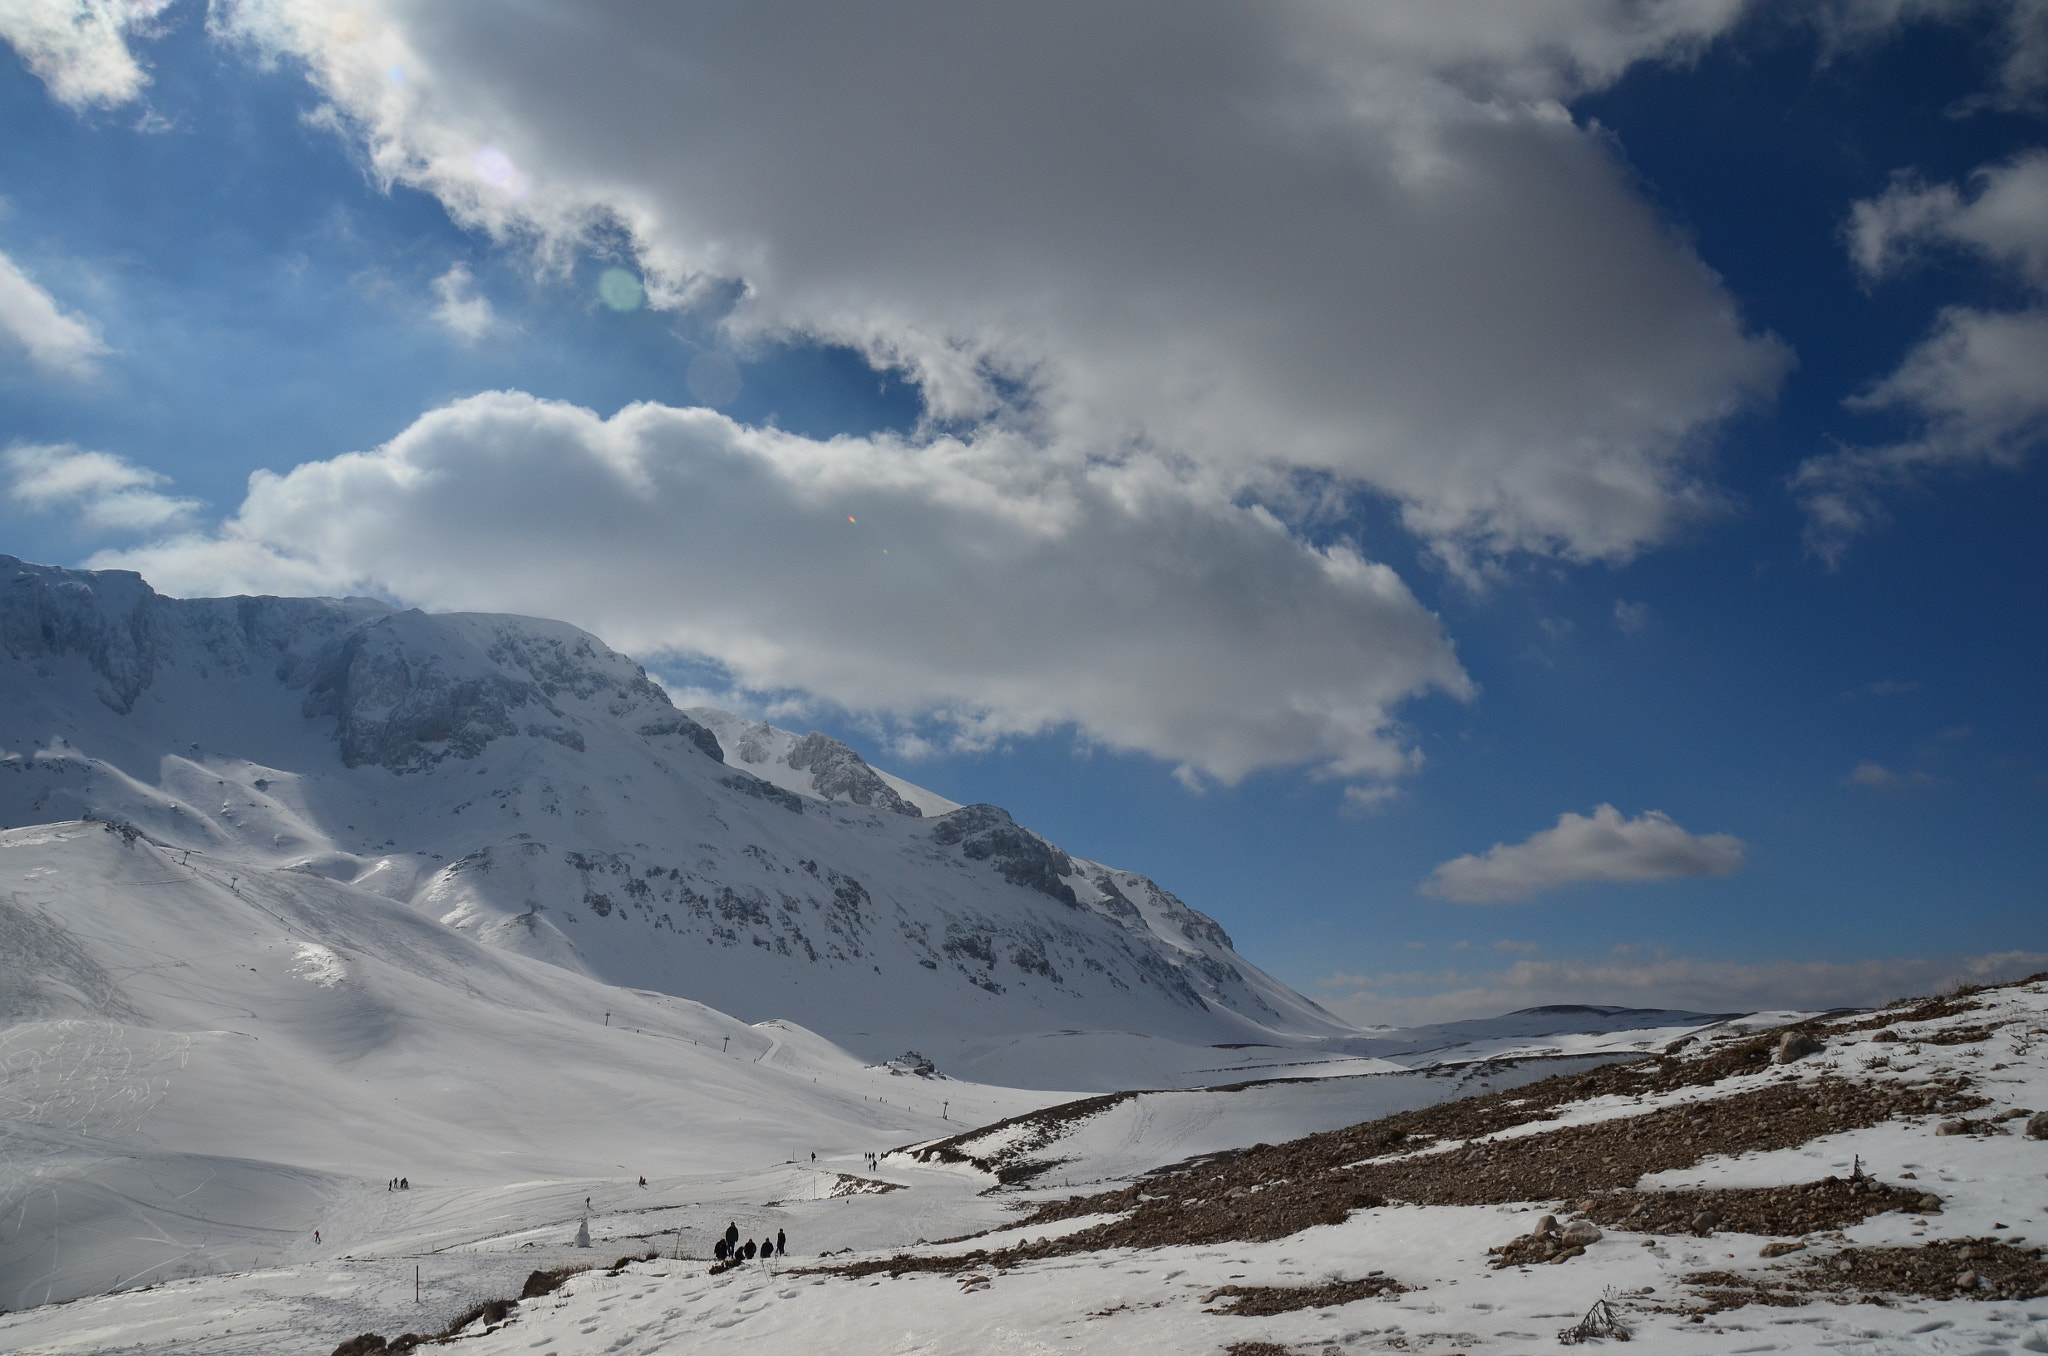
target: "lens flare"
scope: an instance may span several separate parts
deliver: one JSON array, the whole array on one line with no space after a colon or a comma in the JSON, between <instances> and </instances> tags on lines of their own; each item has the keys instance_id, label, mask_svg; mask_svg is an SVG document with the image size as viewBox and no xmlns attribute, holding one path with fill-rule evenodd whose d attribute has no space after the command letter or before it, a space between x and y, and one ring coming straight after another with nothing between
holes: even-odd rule
<instances>
[{"instance_id":1,"label":"lens flare","mask_svg":"<svg viewBox=\"0 0 2048 1356\"><path fill-rule=\"evenodd\" d=\"M477 151L474 163L478 175L486 182L500 188L509 188L516 182L517 172L509 155L497 147L487 146Z\"/></svg>"},{"instance_id":2,"label":"lens flare","mask_svg":"<svg viewBox=\"0 0 2048 1356\"><path fill-rule=\"evenodd\" d=\"M637 310L643 303L645 295L643 285L637 276L624 268L609 268L600 275L597 289L601 301L612 310L623 313Z\"/></svg>"}]
</instances>

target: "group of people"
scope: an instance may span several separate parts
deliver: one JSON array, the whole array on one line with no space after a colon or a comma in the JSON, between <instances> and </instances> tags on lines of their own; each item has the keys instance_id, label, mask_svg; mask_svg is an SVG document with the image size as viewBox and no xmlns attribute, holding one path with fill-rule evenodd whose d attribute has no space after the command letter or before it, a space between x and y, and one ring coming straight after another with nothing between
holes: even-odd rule
<instances>
[{"instance_id":1,"label":"group of people","mask_svg":"<svg viewBox=\"0 0 2048 1356\"><path fill-rule=\"evenodd\" d=\"M404 1177L390 1179L387 1187L387 1191L409 1190L409 1179Z\"/></svg>"},{"instance_id":2,"label":"group of people","mask_svg":"<svg viewBox=\"0 0 2048 1356\"><path fill-rule=\"evenodd\" d=\"M783 1231L778 1229L773 1239L764 1238L757 1242L751 1239L741 1242L736 1224L729 1221L725 1234L714 1242L714 1259L720 1262L750 1261L758 1257L765 1259L787 1254L787 1243Z\"/></svg>"}]
</instances>

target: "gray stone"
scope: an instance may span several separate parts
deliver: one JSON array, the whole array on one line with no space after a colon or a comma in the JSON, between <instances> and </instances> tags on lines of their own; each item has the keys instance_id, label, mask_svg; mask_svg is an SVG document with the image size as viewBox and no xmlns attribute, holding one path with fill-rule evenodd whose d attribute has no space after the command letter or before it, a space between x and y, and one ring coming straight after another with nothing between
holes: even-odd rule
<instances>
[{"instance_id":1,"label":"gray stone","mask_svg":"<svg viewBox=\"0 0 2048 1356\"><path fill-rule=\"evenodd\" d=\"M2027 1122L2025 1133L2027 1137L2039 1140L2048 1140L2048 1111L2042 1111L2034 1114Z\"/></svg>"},{"instance_id":2,"label":"gray stone","mask_svg":"<svg viewBox=\"0 0 2048 1356\"><path fill-rule=\"evenodd\" d=\"M1591 1220L1578 1219L1565 1226L1562 1232L1562 1237L1565 1242L1575 1247L1584 1247L1599 1241L1603 1237L1602 1232Z\"/></svg>"},{"instance_id":3,"label":"gray stone","mask_svg":"<svg viewBox=\"0 0 2048 1356\"><path fill-rule=\"evenodd\" d=\"M1818 1053L1824 1048L1823 1044L1809 1033L1798 1031L1788 1031L1781 1037L1776 1054L1776 1063L1788 1064L1810 1055Z\"/></svg>"}]
</instances>

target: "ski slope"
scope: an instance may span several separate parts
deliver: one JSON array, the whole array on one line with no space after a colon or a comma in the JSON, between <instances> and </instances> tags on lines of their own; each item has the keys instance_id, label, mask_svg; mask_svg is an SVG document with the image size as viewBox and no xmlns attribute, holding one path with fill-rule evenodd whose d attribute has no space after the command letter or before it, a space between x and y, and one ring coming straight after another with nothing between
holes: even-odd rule
<instances>
[{"instance_id":1,"label":"ski slope","mask_svg":"<svg viewBox=\"0 0 2048 1356\"><path fill-rule=\"evenodd\" d=\"M7 948L6 1028L0 1032L0 1158L0 1305L10 1309L217 1269L289 1264L370 1245L409 1253L466 1241L506 1217L567 1228L586 1194L616 1205L621 1181L683 1183L810 1156L840 1158L944 1131L943 1102L958 1119L1002 1116L1043 1101L1044 1095L891 1076L785 1021L749 1025L687 1000L606 986L558 967L483 946L400 903L307 873L250 869L222 873L203 858L93 824L69 823L0 833L0 932ZM414 1184L405 1194L384 1189L400 1175Z\"/></svg>"}]
</instances>

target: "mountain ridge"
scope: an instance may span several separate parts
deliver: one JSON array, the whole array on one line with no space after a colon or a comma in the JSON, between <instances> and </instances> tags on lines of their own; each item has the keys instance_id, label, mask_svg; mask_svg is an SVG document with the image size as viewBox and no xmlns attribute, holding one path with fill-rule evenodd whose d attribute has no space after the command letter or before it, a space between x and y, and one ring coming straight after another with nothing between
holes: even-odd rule
<instances>
[{"instance_id":1,"label":"mountain ridge","mask_svg":"<svg viewBox=\"0 0 2048 1356\"><path fill-rule=\"evenodd\" d=\"M134 574L43 568L0 558L0 825L89 817L128 822L161 842L272 868L297 870L405 902L475 938L615 983L688 997L751 1020L785 1016L872 1056L1055 1028L1136 1031L1194 1044L1339 1038L1351 1030L1236 954L1224 930L1146 877L1067 854L992 806L959 806L872 768L850 748L817 732L800 736L726 713L680 711L637 663L566 623L484 614L423 614L364 599L169 599ZM747 758L747 733L776 756Z\"/></svg>"}]
</instances>

